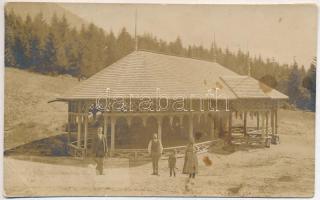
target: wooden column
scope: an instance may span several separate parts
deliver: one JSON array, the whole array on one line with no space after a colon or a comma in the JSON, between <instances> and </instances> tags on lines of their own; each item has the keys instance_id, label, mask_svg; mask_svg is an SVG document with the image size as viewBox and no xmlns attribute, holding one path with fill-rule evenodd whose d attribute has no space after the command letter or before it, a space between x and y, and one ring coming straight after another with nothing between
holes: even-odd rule
<instances>
[{"instance_id":1,"label":"wooden column","mask_svg":"<svg viewBox=\"0 0 320 200\"><path fill-rule=\"evenodd\" d=\"M157 118L158 132L158 138L162 144L162 116L158 116Z\"/></svg>"},{"instance_id":2,"label":"wooden column","mask_svg":"<svg viewBox=\"0 0 320 200\"><path fill-rule=\"evenodd\" d=\"M68 123L67 130L68 134L67 141L69 145L71 141L71 125L70 127L71 121L71 115L70 117L71 113L70 115L71 110L71 106L69 101L68 104Z\"/></svg>"},{"instance_id":3,"label":"wooden column","mask_svg":"<svg viewBox=\"0 0 320 200\"><path fill-rule=\"evenodd\" d=\"M279 110L275 109L275 135L278 135L278 111Z\"/></svg>"},{"instance_id":4,"label":"wooden column","mask_svg":"<svg viewBox=\"0 0 320 200\"><path fill-rule=\"evenodd\" d=\"M257 112L257 128L259 131L260 127L260 123L259 125L260 121L260 114L261 113Z\"/></svg>"},{"instance_id":5,"label":"wooden column","mask_svg":"<svg viewBox=\"0 0 320 200\"><path fill-rule=\"evenodd\" d=\"M115 149L115 130L116 118L112 116L111 117L111 148L110 152L111 156L112 156Z\"/></svg>"},{"instance_id":6,"label":"wooden column","mask_svg":"<svg viewBox=\"0 0 320 200\"><path fill-rule=\"evenodd\" d=\"M211 127L210 126L211 130L210 129L211 133L211 138L214 138L215 136L215 127L216 129L215 124L215 120L213 115L211 121L210 119Z\"/></svg>"},{"instance_id":7,"label":"wooden column","mask_svg":"<svg viewBox=\"0 0 320 200\"><path fill-rule=\"evenodd\" d=\"M246 137L247 133L247 112L244 112L244 134Z\"/></svg>"},{"instance_id":8,"label":"wooden column","mask_svg":"<svg viewBox=\"0 0 320 200\"><path fill-rule=\"evenodd\" d=\"M229 122L228 128L228 132L227 143L230 144L231 144L232 138L232 111L229 111L229 118L228 122Z\"/></svg>"},{"instance_id":9,"label":"wooden column","mask_svg":"<svg viewBox=\"0 0 320 200\"><path fill-rule=\"evenodd\" d=\"M272 108L271 113L271 124L272 136L274 136L275 127L274 126L274 111Z\"/></svg>"},{"instance_id":10,"label":"wooden column","mask_svg":"<svg viewBox=\"0 0 320 200\"><path fill-rule=\"evenodd\" d=\"M268 112L268 110L265 114L266 118L266 132L268 132L269 121Z\"/></svg>"},{"instance_id":11,"label":"wooden column","mask_svg":"<svg viewBox=\"0 0 320 200\"><path fill-rule=\"evenodd\" d=\"M81 139L80 141L81 137L81 125L82 117L79 113L77 116L78 125L77 136L77 147L80 147L80 145Z\"/></svg>"},{"instance_id":12,"label":"wooden column","mask_svg":"<svg viewBox=\"0 0 320 200\"><path fill-rule=\"evenodd\" d=\"M108 136L107 132L108 126L106 113L104 113L104 122L103 126L104 124L103 128L104 132L104 136L106 139L106 144L108 144L108 137L106 136Z\"/></svg>"},{"instance_id":13,"label":"wooden column","mask_svg":"<svg viewBox=\"0 0 320 200\"><path fill-rule=\"evenodd\" d=\"M85 155L87 152L87 142L88 128L88 116L87 112L84 116L84 143Z\"/></svg>"},{"instance_id":14,"label":"wooden column","mask_svg":"<svg viewBox=\"0 0 320 200\"><path fill-rule=\"evenodd\" d=\"M67 141L69 145L71 142L71 127L70 123L71 125L70 116L72 114L68 113L68 127L67 128L68 134Z\"/></svg>"},{"instance_id":15,"label":"wooden column","mask_svg":"<svg viewBox=\"0 0 320 200\"><path fill-rule=\"evenodd\" d=\"M80 114L81 110L81 106L80 102L78 102L77 115L78 126L77 133L77 147L80 147L81 139L81 131L82 119L82 115Z\"/></svg>"},{"instance_id":16,"label":"wooden column","mask_svg":"<svg viewBox=\"0 0 320 200\"><path fill-rule=\"evenodd\" d=\"M192 139L194 139L193 136L193 116L192 112L189 116L189 137L190 141Z\"/></svg>"}]
</instances>

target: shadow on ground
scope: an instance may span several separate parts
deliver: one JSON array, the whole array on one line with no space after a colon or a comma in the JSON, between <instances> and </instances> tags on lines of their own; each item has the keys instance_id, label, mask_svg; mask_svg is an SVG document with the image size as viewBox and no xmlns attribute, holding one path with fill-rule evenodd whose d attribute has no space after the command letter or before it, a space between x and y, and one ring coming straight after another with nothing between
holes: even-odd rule
<instances>
[{"instance_id":1,"label":"shadow on ground","mask_svg":"<svg viewBox=\"0 0 320 200\"><path fill-rule=\"evenodd\" d=\"M67 150L68 140L68 134L62 134L60 135L54 136L31 142L8 150L4 151L4 156L9 157L16 159L35 162L51 164L64 165L71 165L81 167L88 167L89 164L95 163L92 155L87 156L85 159L76 158L69 155ZM116 161L117 159L111 158L107 158L107 163L114 167L122 167L126 166L133 167L140 166L151 162L146 160L142 161L138 161L126 159L119 159L117 160L123 160L120 162ZM127 164L122 166L124 160ZM121 166L116 166L120 164Z\"/></svg>"},{"instance_id":2,"label":"shadow on ground","mask_svg":"<svg viewBox=\"0 0 320 200\"><path fill-rule=\"evenodd\" d=\"M68 134L62 134L60 135L54 136L31 142L6 151L4 152L4 156L9 156L16 159L43 163L63 165L75 165L81 167L86 167L90 164L94 163L94 156L90 155L83 159L76 158L68 155L68 151L67 147L68 143ZM237 151L246 151L251 150L255 148L264 148L260 146L238 145L228 145L222 140L218 140L209 148L208 152L217 154L226 155L231 154ZM126 160L127 166L131 167L135 167L151 163L147 160L141 160L121 159ZM114 165L117 159L113 158L108 158L107 163Z\"/></svg>"}]
</instances>

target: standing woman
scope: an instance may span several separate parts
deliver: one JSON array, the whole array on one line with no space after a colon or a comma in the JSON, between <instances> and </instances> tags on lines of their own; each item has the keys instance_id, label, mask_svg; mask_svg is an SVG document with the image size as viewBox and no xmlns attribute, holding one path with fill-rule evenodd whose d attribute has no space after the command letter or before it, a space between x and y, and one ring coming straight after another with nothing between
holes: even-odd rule
<instances>
[{"instance_id":1,"label":"standing woman","mask_svg":"<svg viewBox=\"0 0 320 200\"><path fill-rule=\"evenodd\" d=\"M194 141L195 140L191 139L189 144L188 144L186 148L185 155L183 171L184 174L189 174L189 178L195 178L195 174L199 173L198 172L198 159L195 150L194 145Z\"/></svg>"}]
</instances>

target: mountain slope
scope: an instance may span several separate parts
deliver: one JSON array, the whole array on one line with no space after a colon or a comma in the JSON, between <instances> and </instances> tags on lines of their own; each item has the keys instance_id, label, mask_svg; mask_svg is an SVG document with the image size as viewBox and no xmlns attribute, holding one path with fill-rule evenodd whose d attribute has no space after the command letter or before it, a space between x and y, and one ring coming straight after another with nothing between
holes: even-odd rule
<instances>
[{"instance_id":1,"label":"mountain slope","mask_svg":"<svg viewBox=\"0 0 320 200\"><path fill-rule=\"evenodd\" d=\"M4 149L8 149L36 140L59 134L63 131L63 126L67 120L67 104L59 102L48 103L48 101L52 100L57 96L62 94L66 90L74 86L78 83L77 79L71 77L66 75L54 77L34 73L19 69L5 67L5 81L4 122L5 120L4 127L5 132L4 135L5 145Z\"/></svg>"},{"instance_id":2,"label":"mountain slope","mask_svg":"<svg viewBox=\"0 0 320 200\"><path fill-rule=\"evenodd\" d=\"M24 18L29 14L32 17L36 16L38 13L42 12L43 14L44 20L49 23L54 13L60 18L64 15L71 26L73 26L77 28L80 28L84 23L84 25L88 24L88 22L59 5L55 3L50 3L28 2L10 2L5 5L6 12L7 11L13 11L17 14Z\"/></svg>"}]
</instances>

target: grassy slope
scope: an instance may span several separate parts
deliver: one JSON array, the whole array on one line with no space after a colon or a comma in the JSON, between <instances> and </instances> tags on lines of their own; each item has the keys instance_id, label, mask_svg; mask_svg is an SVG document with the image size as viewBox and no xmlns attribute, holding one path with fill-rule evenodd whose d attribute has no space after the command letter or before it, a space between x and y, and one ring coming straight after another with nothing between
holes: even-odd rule
<instances>
[{"instance_id":1,"label":"grassy slope","mask_svg":"<svg viewBox=\"0 0 320 200\"><path fill-rule=\"evenodd\" d=\"M48 103L48 101L53 100L65 91L77 84L77 79L67 76L62 76L52 77L25 71L13 68L6 68L5 71L5 125L4 129L5 149L11 148L31 141L60 133L63 125L66 121L67 117L67 104L60 102Z\"/></svg>"}]
</instances>

